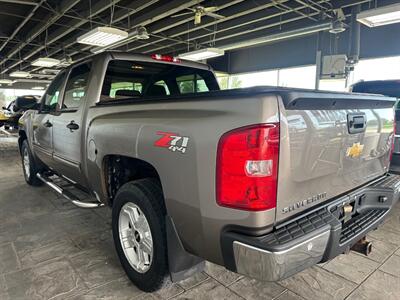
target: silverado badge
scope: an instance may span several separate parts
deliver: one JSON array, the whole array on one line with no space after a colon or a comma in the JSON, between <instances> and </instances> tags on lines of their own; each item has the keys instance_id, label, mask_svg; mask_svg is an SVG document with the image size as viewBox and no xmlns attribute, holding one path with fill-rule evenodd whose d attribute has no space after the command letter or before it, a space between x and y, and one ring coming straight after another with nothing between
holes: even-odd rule
<instances>
[{"instance_id":1,"label":"silverado badge","mask_svg":"<svg viewBox=\"0 0 400 300\"><path fill-rule=\"evenodd\" d=\"M346 155L347 157L356 158L360 156L364 148L364 145L363 145L358 142L359 143L354 143L351 147L347 148Z\"/></svg>"}]
</instances>

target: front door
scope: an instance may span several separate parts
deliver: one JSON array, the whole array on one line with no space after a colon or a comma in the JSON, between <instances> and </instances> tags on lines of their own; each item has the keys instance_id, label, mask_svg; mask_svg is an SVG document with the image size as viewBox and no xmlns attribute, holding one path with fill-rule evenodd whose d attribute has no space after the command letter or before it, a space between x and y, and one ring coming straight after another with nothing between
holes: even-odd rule
<instances>
[{"instance_id":1,"label":"front door","mask_svg":"<svg viewBox=\"0 0 400 300\"><path fill-rule=\"evenodd\" d=\"M53 120L60 94L61 94L65 78L65 73L63 72L54 79L42 99L41 107L34 117L32 126L33 130L33 136L32 140L34 152L39 159L49 167L53 167L53 140L52 142L53 134Z\"/></svg>"},{"instance_id":2,"label":"front door","mask_svg":"<svg viewBox=\"0 0 400 300\"><path fill-rule=\"evenodd\" d=\"M82 151L81 138L84 131L82 121L84 109L84 105L90 69L90 63L84 63L75 67L70 71L65 88L64 96L60 103L60 109L53 119L53 147L54 151L53 156L57 171L69 179L78 183L84 184L84 177L82 173Z\"/></svg>"}]
</instances>

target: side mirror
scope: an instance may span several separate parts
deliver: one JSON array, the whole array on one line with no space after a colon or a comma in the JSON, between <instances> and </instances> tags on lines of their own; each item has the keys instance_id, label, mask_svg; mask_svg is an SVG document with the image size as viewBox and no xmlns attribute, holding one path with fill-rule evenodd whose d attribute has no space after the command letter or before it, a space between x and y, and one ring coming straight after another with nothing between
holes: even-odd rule
<instances>
[{"instance_id":1,"label":"side mirror","mask_svg":"<svg viewBox=\"0 0 400 300\"><path fill-rule=\"evenodd\" d=\"M3 110L7 110L7 109L4 105L2 108Z\"/></svg>"}]
</instances>

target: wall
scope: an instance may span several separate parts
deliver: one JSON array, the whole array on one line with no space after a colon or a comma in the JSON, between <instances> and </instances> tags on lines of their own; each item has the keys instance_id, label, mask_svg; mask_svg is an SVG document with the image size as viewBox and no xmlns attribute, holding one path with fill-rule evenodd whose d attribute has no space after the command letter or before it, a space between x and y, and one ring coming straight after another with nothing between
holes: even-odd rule
<instances>
[{"instance_id":1,"label":"wall","mask_svg":"<svg viewBox=\"0 0 400 300\"><path fill-rule=\"evenodd\" d=\"M260 46L236 50L228 52L224 57L211 60L208 62L217 70L229 73L241 73L306 65L315 64L318 34L315 34L307 36ZM369 28L363 25L361 27L360 59L376 58L400 55L400 40L399 36L400 28L400 24L395 24L374 28ZM321 47L326 55L337 53L347 53L349 46L349 29L347 31L338 35L338 38L328 32L324 33L321 39Z\"/></svg>"}]
</instances>

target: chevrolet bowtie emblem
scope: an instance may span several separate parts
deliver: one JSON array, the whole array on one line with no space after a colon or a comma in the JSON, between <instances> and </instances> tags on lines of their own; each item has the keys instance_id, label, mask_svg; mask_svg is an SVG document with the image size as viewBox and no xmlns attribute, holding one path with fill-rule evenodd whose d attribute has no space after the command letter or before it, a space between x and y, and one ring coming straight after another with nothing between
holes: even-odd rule
<instances>
[{"instance_id":1,"label":"chevrolet bowtie emblem","mask_svg":"<svg viewBox=\"0 0 400 300\"><path fill-rule=\"evenodd\" d=\"M346 156L348 157L355 158L359 157L361 154L364 148L364 145L362 145L359 143L354 143L351 147L347 148Z\"/></svg>"}]
</instances>

